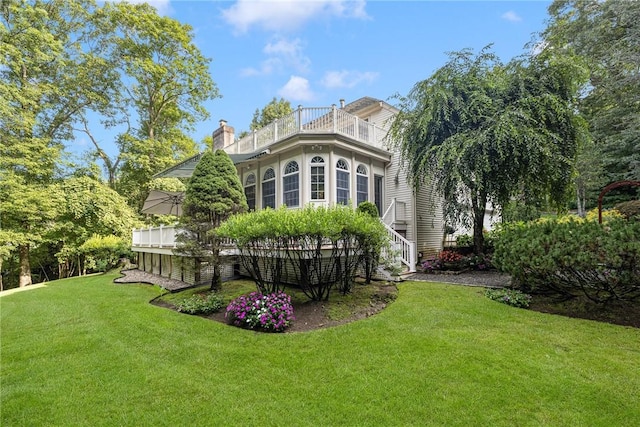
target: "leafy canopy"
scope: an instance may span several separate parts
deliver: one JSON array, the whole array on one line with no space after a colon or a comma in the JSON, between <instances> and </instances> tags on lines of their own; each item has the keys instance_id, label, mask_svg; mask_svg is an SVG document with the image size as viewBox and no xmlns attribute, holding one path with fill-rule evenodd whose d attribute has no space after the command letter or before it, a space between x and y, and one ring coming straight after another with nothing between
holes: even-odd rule
<instances>
[{"instance_id":1,"label":"leafy canopy","mask_svg":"<svg viewBox=\"0 0 640 427\"><path fill-rule=\"evenodd\" d=\"M574 105L576 93L583 71L570 61L537 56L515 60L505 65L487 46L476 55L470 49L451 53L449 61L429 78L417 83L405 98L398 95L400 111L392 124L390 134L397 143L406 162L410 179L415 187L431 181L443 198L446 218L453 225L460 223L473 224L476 251L482 251L482 230L484 213L489 203L501 208L514 196L536 201L546 196L559 208L564 207L578 144L587 137L584 121L575 114Z\"/></svg>"}]
</instances>

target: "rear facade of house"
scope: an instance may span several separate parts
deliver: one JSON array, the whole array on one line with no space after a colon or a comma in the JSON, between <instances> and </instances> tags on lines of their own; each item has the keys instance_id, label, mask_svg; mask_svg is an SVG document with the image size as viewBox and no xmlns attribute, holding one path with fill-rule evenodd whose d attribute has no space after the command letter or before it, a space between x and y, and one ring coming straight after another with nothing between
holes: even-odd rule
<instances>
[{"instance_id":1,"label":"rear facade of house","mask_svg":"<svg viewBox=\"0 0 640 427\"><path fill-rule=\"evenodd\" d=\"M398 151L386 135L397 109L380 100L365 97L345 105L342 99L339 106L307 108L299 107L292 113L240 139L235 140L234 129L221 119L219 128L213 132L214 149L224 149L233 160L244 188L250 209L276 208L283 205L292 210L308 205L327 206L342 204L355 207L366 200L375 204L393 242L400 262L406 272L414 271L421 257L442 250L444 228L440 201L428 185L416 190L409 183ZM138 267L147 271L192 283L206 281L207 273L199 271L186 260L175 257L172 250L175 246L175 228L168 226L134 230L132 250L138 253ZM158 177L189 177L202 155L197 155L160 173ZM226 274L233 274L233 269L229 267Z\"/></svg>"}]
</instances>

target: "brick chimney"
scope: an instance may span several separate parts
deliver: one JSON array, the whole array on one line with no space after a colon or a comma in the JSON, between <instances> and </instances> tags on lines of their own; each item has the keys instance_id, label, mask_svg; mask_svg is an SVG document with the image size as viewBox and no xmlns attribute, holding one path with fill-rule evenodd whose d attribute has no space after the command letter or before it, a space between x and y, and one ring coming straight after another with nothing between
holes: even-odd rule
<instances>
[{"instance_id":1,"label":"brick chimney","mask_svg":"<svg viewBox=\"0 0 640 427\"><path fill-rule=\"evenodd\" d=\"M214 131L212 136L213 138L213 150L221 149L225 148L234 143L234 128L227 125L227 121L221 119L219 122L219 128Z\"/></svg>"}]
</instances>

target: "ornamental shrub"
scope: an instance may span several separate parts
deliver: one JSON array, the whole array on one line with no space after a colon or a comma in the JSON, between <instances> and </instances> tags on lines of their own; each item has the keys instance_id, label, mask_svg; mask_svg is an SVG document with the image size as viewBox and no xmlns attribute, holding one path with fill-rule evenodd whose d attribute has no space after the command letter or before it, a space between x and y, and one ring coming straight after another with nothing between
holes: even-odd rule
<instances>
[{"instance_id":1,"label":"ornamental shrub","mask_svg":"<svg viewBox=\"0 0 640 427\"><path fill-rule=\"evenodd\" d=\"M532 296L515 289L502 288L504 289L486 289L485 296L492 300L500 302L514 307L523 308L528 308L532 298Z\"/></svg>"},{"instance_id":2,"label":"ornamental shrub","mask_svg":"<svg viewBox=\"0 0 640 427\"><path fill-rule=\"evenodd\" d=\"M615 210L617 211L626 218L630 220L640 221L640 200L633 200L629 201L620 203L615 206Z\"/></svg>"},{"instance_id":3,"label":"ornamental shrub","mask_svg":"<svg viewBox=\"0 0 640 427\"><path fill-rule=\"evenodd\" d=\"M547 219L528 223L507 224L503 226L496 241L493 263L502 271L511 274L519 289L528 293L543 294L565 298L584 296L598 303L605 303L612 300L631 301L640 298L640 222L612 219L602 224L592 221L571 217L554 220Z\"/></svg>"},{"instance_id":4,"label":"ornamental shrub","mask_svg":"<svg viewBox=\"0 0 640 427\"><path fill-rule=\"evenodd\" d=\"M237 326L249 329L259 330L269 332L281 332L291 325L291 323L295 318L293 314L293 309L290 296L283 292L279 292L266 295L256 292L250 294L241 296L232 301L227 307L225 317L228 323Z\"/></svg>"},{"instance_id":5,"label":"ornamental shrub","mask_svg":"<svg viewBox=\"0 0 640 427\"><path fill-rule=\"evenodd\" d=\"M193 315L200 314L207 315L219 311L223 306L223 300L222 296L214 292L210 292L206 294L195 294L190 297L185 298L177 302L176 305L177 311Z\"/></svg>"},{"instance_id":6,"label":"ornamental shrub","mask_svg":"<svg viewBox=\"0 0 640 427\"><path fill-rule=\"evenodd\" d=\"M388 237L383 225L378 219L344 206L335 206L329 208L308 206L303 209L268 209L232 216L216 230L218 236L233 239L240 250L240 263L253 279L260 293L266 294L284 290L286 284L297 285L311 300L327 300L332 289L336 289L345 294L350 292L359 266L372 265L388 245Z\"/></svg>"},{"instance_id":7,"label":"ornamental shrub","mask_svg":"<svg viewBox=\"0 0 640 427\"><path fill-rule=\"evenodd\" d=\"M450 250L444 250L439 253L438 258L439 259L441 263L455 263L463 261L464 259L463 255L457 252Z\"/></svg>"}]
</instances>

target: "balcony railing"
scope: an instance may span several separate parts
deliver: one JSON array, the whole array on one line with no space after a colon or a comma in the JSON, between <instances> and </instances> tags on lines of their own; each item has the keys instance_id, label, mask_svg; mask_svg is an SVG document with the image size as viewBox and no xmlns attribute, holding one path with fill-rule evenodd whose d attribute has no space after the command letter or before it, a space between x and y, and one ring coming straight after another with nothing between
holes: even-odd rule
<instances>
[{"instance_id":1,"label":"balcony railing","mask_svg":"<svg viewBox=\"0 0 640 427\"><path fill-rule=\"evenodd\" d=\"M142 248L146 247L153 248L176 248L176 227L173 225L162 225L158 227L152 227L133 229L133 233L132 246Z\"/></svg>"},{"instance_id":2,"label":"balcony railing","mask_svg":"<svg viewBox=\"0 0 640 427\"><path fill-rule=\"evenodd\" d=\"M226 147L225 151L230 154L239 154L255 152L272 144L297 134L339 134L380 149L386 149L385 141L387 131L373 123L364 120L335 107L331 107L299 108L295 111L250 134Z\"/></svg>"},{"instance_id":3,"label":"balcony railing","mask_svg":"<svg viewBox=\"0 0 640 427\"><path fill-rule=\"evenodd\" d=\"M135 229L132 230L132 247L137 248L159 248L172 249L177 247L176 237L180 229L175 225L163 225L156 227L150 227ZM225 239L220 243L224 248L235 246L230 239Z\"/></svg>"}]
</instances>

